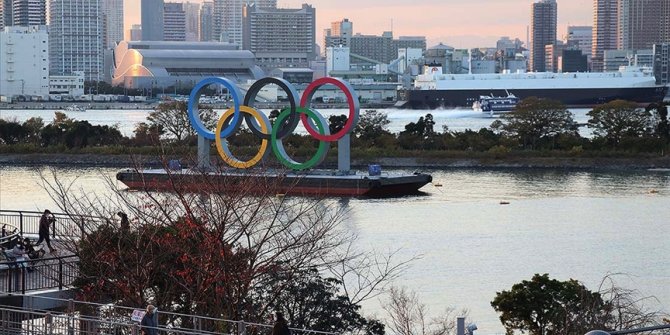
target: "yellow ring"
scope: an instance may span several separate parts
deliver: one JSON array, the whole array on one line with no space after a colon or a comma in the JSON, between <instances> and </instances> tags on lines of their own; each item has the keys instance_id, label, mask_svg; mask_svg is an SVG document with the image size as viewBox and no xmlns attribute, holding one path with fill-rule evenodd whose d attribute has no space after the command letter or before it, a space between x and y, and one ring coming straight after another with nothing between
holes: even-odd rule
<instances>
[{"instance_id":1,"label":"yellow ring","mask_svg":"<svg viewBox=\"0 0 670 335\"><path fill-rule=\"evenodd\" d=\"M230 156L226 151L230 151L228 148L227 143L223 143L220 135L224 122L235 112L235 108L230 108L221 116L217 124L215 136L217 150L222 160L232 167L242 169L246 169L254 166L263 159L266 153L268 145L268 139L262 139L261 145L258 153L254 157L247 161L242 161L233 156L231 152ZM263 122L268 119L258 111L248 106L240 106L240 111L254 117L261 128L261 131L266 134L270 133L269 128L269 123Z\"/></svg>"}]
</instances>

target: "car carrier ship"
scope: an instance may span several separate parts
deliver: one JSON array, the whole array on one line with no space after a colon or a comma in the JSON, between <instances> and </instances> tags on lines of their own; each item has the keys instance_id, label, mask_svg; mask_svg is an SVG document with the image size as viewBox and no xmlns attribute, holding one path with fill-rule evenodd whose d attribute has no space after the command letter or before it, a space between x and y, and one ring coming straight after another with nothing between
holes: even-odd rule
<instances>
[{"instance_id":1,"label":"car carrier ship","mask_svg":"<svg viewBox=\"0 0 670 335\"><path fill-rule=\"evenodd\" d=\"M634 66L621 66L619 71L598 73L592 72L560 73L539 72L521 73L455 74L444 74L439 64L425 65L423 73L416 78L413 89L399 91L399 100L405 101L404 107L416 109L430 109L456 107L471 107L480 96L505 96L507 91L513 92L516 97L523 99L532 96L557 100L571 107L589 107L619 99L636 102L641 104L662 101L669 87L658 84L651 68Z\"/></svg>"}]
</instances>

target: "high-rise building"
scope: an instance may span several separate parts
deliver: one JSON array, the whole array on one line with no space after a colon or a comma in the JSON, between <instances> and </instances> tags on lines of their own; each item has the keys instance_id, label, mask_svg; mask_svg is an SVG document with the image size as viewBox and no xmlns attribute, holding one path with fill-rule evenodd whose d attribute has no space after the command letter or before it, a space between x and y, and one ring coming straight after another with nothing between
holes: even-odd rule
<instances>
[{"instance_id":1,"label":"high-rise building","mask_svg":"<svg viewBox=\"0 0 670 335\"><path fill-rule=\"evenodd\" d=\"M647 49L658 43L670 42L670 38L667 25L670 17L670 1L666 0L620 0L618 11L618 49Z\"/></svg>"},{"instance_id":2,"label":"high-rise building","mask_svg":"<svg viewBox=\"0 0 670 335\"><path fill-rule=\"evenodd\" d=\"M124 0L103 0L103 16L104 32L103 43L106 49L110 49L114 48L117 42L124 40L123 30L124 20Z\"/></svg>"},{"instance_id":3,"label":"high-rise building","mask_svg":"<svg viewBox=\"0 0 670 335\"><path fill-rule=\"evenodd\" d=\"M350 46L350 41L353 34L353 23L346 18L341 21L336 21L331 23L331 28L325 30L324 37L324 49L330 47L334 47L343 46L347 47Z\"/></svg>"},{"instance_id":4,"label":"high-rise building","mask_svg":"<svg viewBox=\"0 0 670 335\"><path fill-rule=\"evenodd\" d=\"M249 50L255 54L258 66L266 70L283 67L308 67L310 61L315 60L315 39L316 19L315 10L311 5L303 4L301 8L296 9L282 8L261 8L253 5L245 5L243 9L244 37L243 50Z\"/></svg>"},{"instance_id":5,"label":"high-rise building","mask_svg":"<svg viewBox=\"0 0 670 335\"><path fill-rule=\"evenodd\" d=\"M576 45L579 50L581 50L582 54L591 57L592 52L593 30L591 26L568 26L566 39L566 44L571 45Z\"/></svg>"},{"instance_id":6,"label":"high-rise building","mask_svg":"<svg viewBox=\"0 0 670 335\"><path fill-rule=\"evenodd\" d=\"M50 4L49 49L50 73L56 75L69 75L77 71L83 71L86 80L92 80L99 81L103 79L103 26L100 0L51 0Z\"/></svg>"},{"instance_id":7,"label":"high-rise building","mask_svg":"<svg viewBox=\"0 0 670 335\"><path fill-rule=\"evenodd\" d=\"M1 31L7 26L11 26L12 24L12 0L0 0L0 31Z\"/></svg>"},{"instance_id":8,"label":"high-rise building","mask_svg":"<svg viewBox=\"0 0 670 335\"><path fill-rule=\"evenodd\" d=\"M530 71L541 72L546 71L545 56L545 46L556 43L557 27L557 4L555 0L541 0L532 4L531 25L530 65Z\"/></svg>"},{"instance_id":9,"label":"high-rise building","mask_svg":"<svg viewBox=\"0 0 670 335\"><path fill-rule=\"evenodd\" d=\"M654 74L657 80L657 84L661 84L665 85L670 84L670 44L666 43L661 44L656 44L653 46L654 64Z\"/></svg>"},{"instance_id":10,"label":"high-rise building","mask_svg":"<svg viewBox=\"0 0 670 335\"><path fill-rule=\"evenodd\" d=\"M593 5L593 18L592 51L592 70L595 72L602 72L604 68L604 50L616 50L618 42L618 0L594 0Z\"/></svg>"},{"instance_id":11,"label":"high-rise building","mask_svg":"<svg viewBox=\"0 0 670 335\"><path fill-rule=\"evenodd\" d=\"M0 77L0 95L11 98L15 96L39 96L47 99L49 92L49 65L48 34L45 26L32 26L30 27L10 27L5 31L0 31Z\"/></svg>"},{"instance_id":12,"label":"high-rise building","mask_svg":"<svg viewBox=\"0 0 670 335\"><path fill-rule=\"evenodd\" d=\"M149 41L160 41L164 40L164 0L141 0L141 14L142 36L142 40Z\"/></svg>"},{"instance_id":13,"label":"high-rise building","mask_svg":"<svg viewBox=\"0 0 670 335\"><path fill-rule=\"evenodd\" d=\"M243 42L243 32L242 13L244 5L253 4L258 8L267 8L272 9L276 8L277 0L214 0L214 27L213 31L215 40L225 42L233 43L241 46Z\"/></svg>"},{"instance_id":14,"label":"high-rise building","mask_svg":"<svg viewBox=\"0 0 670 335\"><path fill-rule=\"evenodd\" d=\"M46 0L13 0L12 7L12 26L23 26L46 25Z\"/></svg>"},{"instance_id":15,"label":"high-rise building","mask_svg":"<svg viewBox=\"0 0 670 335\"><path fill-rule=\"evenodd\" d=\"M183 3L183 8L185 13L186 37L186 41L199 41L200 39L199 35L200 15L200 3L187 2Z\"/></svg>"},{"instance_id":16,"label":"high-rise building","mask_svg":"<svg viewBox=\"0 0 670 335\"><path fill-rule=\"evenodd\" d=\"M186 41L186 15L182 3L164 3L164 27L163 29L165 41Z\"/></svg>"},{"instance_id":17,"label":"high-rise building","mask_svg":"<svg viewBox=\"0 0 670 335\"><path fill-rule=\"evenodd\" d=\"M134 24L131 26L130 33L130 41L141 41L142 39L142 29L140 24Z\"/></svg>"},{"instance_id":18,"label":"high-rise building","mask_svg":"<svg viewBox=\"0 0 670 335\"><path fill-rule=\"evenodd\" d=\"M213 31L214 23L214 3L210 1L203 2L200 10L199 25L199 29L200 41L214 41L214 35Z\"/></svg>"}]
</instances>

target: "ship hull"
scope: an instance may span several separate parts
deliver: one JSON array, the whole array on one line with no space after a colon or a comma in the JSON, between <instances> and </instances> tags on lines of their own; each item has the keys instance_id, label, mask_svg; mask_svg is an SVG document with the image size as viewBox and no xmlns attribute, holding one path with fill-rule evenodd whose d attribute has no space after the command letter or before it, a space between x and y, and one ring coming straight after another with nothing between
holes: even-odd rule
<instances>
[{"instance_id":1,"label":"ship hull","mask_svg":"<svg viewBox=\"0 0 670 335\"><path fill-rule=\"evenodd\" d=\"M630 88L607 88L541 89L509 89L508 91L521 99L533 97L557 100L570 107L590 107L618 99L636 102L641 104L662 101L669 89L665 86L654 86L652 87ZM430 109L456 107L470 107L481 95L491 95L498 96L507 94L506 90L488 89L469 89L465 90L406 90L403 94L408 107L415 109Z\"/></svg>"},{"instance_id":2,"label":"ship hull","mask_svg":"<svg viewBox=\"0 0 670 335\"><path fill-rule=\"evenodd\" d=\"M234 192L254 194L267 193L269 189L276 194L325 197L394 197L415 194L420 194L419 189L432 181L432 176L425 174L412 174L392 176L337 175L307 174L248 174L226 173L193 173L187 170L167 172L161 169L138 171L127 169L117 173L116 178L131 190L200 192L207 190L213 190L217 192Z\"/></svg>"}]
</instances>

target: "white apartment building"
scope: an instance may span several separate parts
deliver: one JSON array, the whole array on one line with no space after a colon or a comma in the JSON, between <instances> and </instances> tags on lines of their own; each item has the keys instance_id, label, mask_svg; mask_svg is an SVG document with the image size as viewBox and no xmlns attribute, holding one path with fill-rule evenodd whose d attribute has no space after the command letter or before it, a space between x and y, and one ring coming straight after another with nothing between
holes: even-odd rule
<instances>
[{"instance_id":1,"label":"white apartment building","mask_svg":"<svg viewBox=\"0 0 670 335\"><path fill-rule=\"evenodd\" d=\"M257 8L277 8L277 0L214 0L214 39L218 41L233 43L242 47L243 39L243 9L244 5L255 4Z\"/></svg>"},{"instance_id":2,"label":"white apartment building","mask_svg":"<svg viewBox=\"0 0 670 335\"><path fill-rule=\"evenodd\" d=\"M49 51L48 34L45 26L17 27L6 27L0 34L0 80L0 96L10 99L19 97L26 98L47 99L49 91Z\"/></svg>"},{"instance_id":3,"label":"white apartment building","mask_svg":"<svg viewBox=\"0 0 670 335\"><path fill-rule=\"evenodd\" d=\"M103 24L100 0L52 0L50 4L49 49L50 73L54 75L69 75L77 71L83 71L87 80L101 81L104 77L103 72Z\"/></svg>"}]
</instances>

